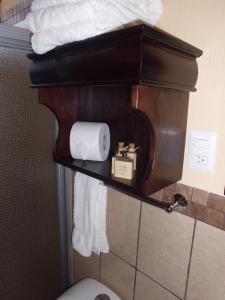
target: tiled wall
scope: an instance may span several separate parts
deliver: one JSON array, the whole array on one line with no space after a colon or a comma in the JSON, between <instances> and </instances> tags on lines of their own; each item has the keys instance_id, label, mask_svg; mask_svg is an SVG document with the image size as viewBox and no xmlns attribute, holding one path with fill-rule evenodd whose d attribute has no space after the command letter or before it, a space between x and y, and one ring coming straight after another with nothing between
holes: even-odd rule
<instances>
[{"instance_id":1,"label":"tiled wall","mask_svg":"<svg viewBox=\"0 0 225 300\"><path fill-rule=\"evenodd\" d=\"M159 192L151 196L157 199L169 202L171 201L172 197L175 193L179 193L185 196L188 201L188 205L187 209L182 209L178 211L181 213L187 215L197 220L201 221L218 228L225 230L225 197L221 196L211 193L195 188L190 187L182 184L174 184Z\"/></svg>"},{"instance_id":2,"label":"tiled wall","mask_svg":"<svg viewBox=\"0 0 225 300\"><path fill-rule=\"evenodd\" d=\"M19 3L8 10L4 12L1 13L1 22L5 23L9 25L14 25L24 20L26 16L29 12L30 10L31 4L33 0L21 0Z\"/></svg>"},{"instance_id":3,"label":"tiled wall","mask_svg":"<svg viewBox=\"0 0 225 300\"><path fill-rule=\"evenodd\" d=\"M107 214L107 223L108 237L111 250L110 254L98 256L93 254L90 258L84 258L74 251L74 273L75 281L88 276L99 280L107 285L112 289L124 300L175 300L179 299L194 300L225 300L225 232L219 229L190 217L188 215L192 214L204 221L220 227L222 223L219 216L223 216L224 223L224 198L209 194L205 192L181 185L173 185L154 196L170 200L173 193L178 191L185 195L189 200L190 207L183 214L176 212L169 214L162 210L110 189Z\"/></svg>"}]
</instances>

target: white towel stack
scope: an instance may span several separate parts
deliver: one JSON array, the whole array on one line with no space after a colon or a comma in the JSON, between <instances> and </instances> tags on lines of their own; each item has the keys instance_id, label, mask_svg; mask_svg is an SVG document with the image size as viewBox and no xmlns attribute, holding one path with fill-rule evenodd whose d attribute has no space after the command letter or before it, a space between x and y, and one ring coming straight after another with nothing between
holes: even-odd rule
<instances>
[{"instance_id":1,"label":"white towel stack","mask_svg":"<svg viewBox=\"0 0 225 300\"><path fill-rule=\"evenodd\" d=\"M107 189L100 181L86 175L77 172L75 176L74 185L74 225L75 225L72 238L73 246L81 255L87 257L91 256L92 251L93 252L99 255L100 252L107 253L109 252L109 247L107 238L106 233L106 220L107 198Z\"/></svg>"},{"instance_id":2,"label":"white towel stack","mask_svg":"<svg viewBox=\"0 0 225 300\"><path fill-rule=\"evenodd\" d=\"M34 0L32 6L32 11L27 16L25 23L27 28L33 33L32 40L32 46L34 51L39 54L45 53L58 46L75 41L81 40L120 28L124 27L125 25L134 23L138 21L144 22L148 24L155 25L159 19L162 13L162 0L76 0Z\"/></svg>"}]
</instances>

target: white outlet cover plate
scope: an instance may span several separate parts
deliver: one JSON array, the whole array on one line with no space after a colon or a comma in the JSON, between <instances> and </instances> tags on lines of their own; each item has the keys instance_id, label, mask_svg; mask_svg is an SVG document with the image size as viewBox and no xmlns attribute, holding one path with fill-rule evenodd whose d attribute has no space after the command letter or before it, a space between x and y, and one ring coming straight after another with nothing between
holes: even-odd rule
<instances>
[{"instance_id":1,"label":"white outlet cover plate","mask_svg":"<svg viewBox=\"0 0 225 300\"><path fill-rule=\"evenodd\" d=\"M215 132L203 131L191 131L190 134L189 138L188 159L188 167L193 170L201 172L208 173L213 175L215 170L216 149L217 139L217 133Z\"/></svg>"}]
</instances>

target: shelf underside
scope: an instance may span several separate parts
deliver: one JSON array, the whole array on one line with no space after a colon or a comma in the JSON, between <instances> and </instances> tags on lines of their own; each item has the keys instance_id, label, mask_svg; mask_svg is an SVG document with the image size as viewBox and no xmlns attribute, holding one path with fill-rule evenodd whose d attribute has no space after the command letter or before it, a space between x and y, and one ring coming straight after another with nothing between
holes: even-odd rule
<instances>
[{"instance_id":1,"label":"shelf underside","mask_svg":"<svg viewBox=\"0 0 225 300\"><path fill-rule=\"evenodd\" d=\"M162 201L159 201L148 196L143 195L141 191L141 178L137 179L129 180L118 178L113 177L111 174L111 164L110 160L102 162L83 160L74 160L69 157L64 158L56 159L55 158L55 162L74 170L92 177L97 179L103 181L105 185L117 190L121 191L129 195L137 198L143 201L151 204L161 208L165 208L165 209L169 207L171 203L166 203Z\"/></svg>"}]
</instances>

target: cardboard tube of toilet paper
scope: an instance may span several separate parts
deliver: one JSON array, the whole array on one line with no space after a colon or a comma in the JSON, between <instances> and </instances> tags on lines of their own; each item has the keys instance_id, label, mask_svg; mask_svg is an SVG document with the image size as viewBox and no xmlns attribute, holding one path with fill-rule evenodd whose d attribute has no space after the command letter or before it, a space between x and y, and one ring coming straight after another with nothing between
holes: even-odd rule
<instances>
[{"instance_id":1,"label":"cardboard tube of toilet paper","mask_svg":"<svg viewBox=\"0 0 225 300\"><path fill-rule=\"evenodd\" d=\"M108 157L110 146L110 131L108 126L106 123L88 122L77 122L71 127L70 138L70 148L71 156L75 159L87 160L98 161L105 161Z\"/></svg>"}]
</instances>

